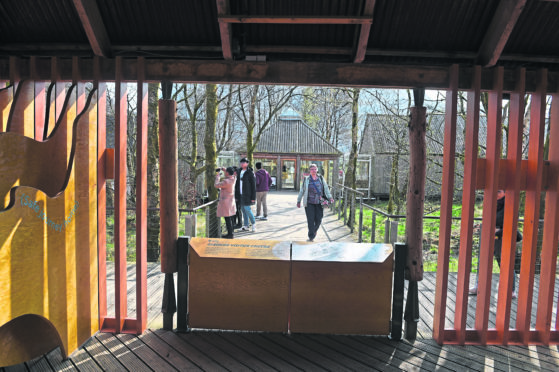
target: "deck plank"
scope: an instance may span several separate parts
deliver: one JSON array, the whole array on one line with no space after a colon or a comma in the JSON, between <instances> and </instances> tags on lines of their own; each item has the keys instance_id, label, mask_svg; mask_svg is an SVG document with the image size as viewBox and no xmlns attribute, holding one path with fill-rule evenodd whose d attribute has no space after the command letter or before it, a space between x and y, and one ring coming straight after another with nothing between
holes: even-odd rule
<instances>
[{"instance_id":1,"label":"deck plank","mask_svg":"<svg viewBox=\"0 0 559 372\"><path fill-rule=\"evenodd\" d=\"M227 370L234 371L252 371L252 369L248 367L240 360L236 359L213 344L207 341L197 332L192 332L188 333L176 334L192 347L199 351L212 357L213 361Z\"/></svg>"},{"instance_id":2,"label":"deck plank","mask_svg":"<svg viewBox=\"0 0 559 372\"><path fill-rule=\"evenodd\" d=\"M151 371L153 370L150 367L140 359L136 357L133 353L130 353L128 348L116 337L112 334L108 333L101 333L95 336L98 341L102 343L105 348L121 363L126 366L126 369L136 372Z\"/></svg>"},{"instance_id":3,"label":"deck plank","mask_svg":"<svg viewBox=\"0 0 559 372\"><path fill-rule=\"evenodd\" d=\"M256 334L249 334L249 337L245 338L240 332L223 332L219 335L228 342L238 346L251 355L262 361L273 369L281 371L289 370L290 371L303 370L290 360L285 360L282 356L275 353L271 350L260 344L258 341L259 336Z\"/></svg>"},{"instance_id":4,"label":"deck plank","mask_svg":"<svg viewBox=\"0 0 559 372\"><path fill-rule=\"evenodd\" d=\"M216 371L226 371L227 369L223 366L219 364L213 359L213 355L209 354L208 355L194 347L183 338L177 334L172 332L168 332L160 330L153 331L154 335L173 347L178 352L189 359L193 363L201 369L206 370L210 369Z\"/></svg>"},{"instance_id":5,"label":"deck plank","mask_svg":"<svg viewBox=\"0 0 559 372\"><path fill-rule=\"evenodd\" d=\"M340 337L331 338L326 335L299 335L299 341L308 347L312 348L318 352L325 353L349 368L353 370L364 370L389 371L399 371L399 369L388 364L385 359L375 357L375 354L364 353L349 347L344 342L335 342Z\"/></svg>"},{"instance_id":6,"label":"deck plank","mask_svg":"<svg viewBox=\"0 0 559 372\"><path fill-rule=\"evenodd\" d=\"M265 334L263 337L283 348L291 351L295 353L300 357L309 361L320 368L331 369L338 371L344 371L351 370L348 366L343 364L342 358L337 358L331 353L324 352L324 349L310 347L311 345L299 342L303 338L299 335L295 334L288 336L281 334Z\"/></svg>"},{"instance_id":7,"label":"deck plank","mask_svg":"<svg viewBox=\"0 0 559 372\"><path fill-rule=\"evenodd\" d=\"M91 357L101 366L103 366L103 369L113 371L129 371L114 355L112 355L109 351L95 336L91 340L84 348ZM78 368L81 372L81 367L78 366Z\"/></svg>"},{"instance_id":8,"label":"deck plank","mask_svg":"<svg viewBox=\"0 0 559 372\"><path fill-rule=\"evenodd\" d=\"M252 354L247 350L239 346L238 344L227 341L222 335L222 333L206 332L199 332L199 335L207 342L213 344L223 352L231 356L237 357L244 364L253 370L260 371L273 371L277 370L270 365L259 359L257 355Z\"/></svg>"},{"instance_id":9,"label":"deck plank","mask_svg":"<svg viewBox=\"0 0 559 372\"><path fill-rule=\"evenodd\" d=\"M128 349L134 357L142 361L153 370L160 371L179 370L168 362L167 359L157 353L142 341L142 336L138 336L129 334L121 334L116 336Z\"/></svg>"},{"instance_id":10,"label":"deck plank","mask_svg":"<svg viewBox=\"0 0 559 372\"><path fill-rule=\"evenodd\" d=\"M141 337L141 340L151 349L175 368L180 371L201 371L202 369L190 359L190 355L182 353L175 345L171 345L163 340L150 330L144 333Z\"/></svg>"}]
</instances>

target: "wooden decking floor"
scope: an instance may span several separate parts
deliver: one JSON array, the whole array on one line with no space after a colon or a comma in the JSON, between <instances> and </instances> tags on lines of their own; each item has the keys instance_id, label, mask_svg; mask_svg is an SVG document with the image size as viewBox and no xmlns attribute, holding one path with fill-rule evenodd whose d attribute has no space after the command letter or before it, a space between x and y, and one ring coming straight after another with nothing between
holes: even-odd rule
<instances>
[{"instance_id":1,"label":"wooden decking floor","mask_svg":"<svg viewBox=\"0 0 559 372\"><path fill-rule=\"evenodd\" d=\"M438 345L432 338L432 330L436 273L425 273L423 281L419 282L420 317L417 339L413 341L392 341L386 336L366 336L268 333L200 330L182 333L161 330L162 322L160 311L164 276L160 273L158 264L149 264L148 269L148 331L140 335L98 333L64 361L58 349L34 360L12 367L0 368L0 372L27 371L201 371L435 371L559 371L559 351L557 346L470 346ZM269 213L269 221L257 223L258 233L246 233L242 238L270 239L272 234L278 239L278 231L282 232L280 239L300 240L306 238L306 225L301 225L301 216L294 217L290 209L297 209L285 201L277 205L284 209L285 221L282 226L279 214ZM317 240L349 240L349 232L328 213L323 224L327 227L318 235ZM454 318L456 275L452 273L449 278L449 295L447 303L447 326L451 325ZM499 275L494 275L493 282L490 328L495 326L495 304ZM131 267L128 273L130 307L134 304L134 271ZM476 297L469 297L468 326L473 327ZM536 299L539 283L536 279L533 295ZM108 275L108 289L115 287L111 282L114 278ZM513 306L511 317L514 323L516 307ZM555 285L559 289L559 279ZM557 304L557 294L553 303ZM286 194L291 200L293 195Z\"/></svg>"},{"instance_id":2,"label":"wooden decking floor","mask_svg":"<svg viewBox=\"0 0 559 372\"><path fill-rule=\"evenodd\" d=\"M149 371L195 370L216 371L382 371L483 371L487 370L506 371L559 371L559 351L557 345L547 346L470 346L438 345L432 338L433 300L435 280L435 273L425 273L423 281L419 283L420 297L420 319L417 338L414 342L402 341L392 341L385 336L351 336L345 335L287 334L202 330L195 330L188 333L178 333L162 330L156 325L160 316L158 306L150 306L149 317L150 329L141 335L98 333L66 360L62 360L58 349L40 358L20 365L4 368L1 372L26 371ZM150 292L159 302L162 297L163 276L156 265L150 265L148 288L158 288ZM451 274L449 282L449 296L447 306L447 322L454 318L454 299L456 276ZM475 308L475 296L470 298L469 324L472 320ZM498 275L493 279L493 292L497 293ZM494 309L489 325L494 327ZM132 284L130 291L131 297L134 289Z\"/></svg>"}]
</instances>

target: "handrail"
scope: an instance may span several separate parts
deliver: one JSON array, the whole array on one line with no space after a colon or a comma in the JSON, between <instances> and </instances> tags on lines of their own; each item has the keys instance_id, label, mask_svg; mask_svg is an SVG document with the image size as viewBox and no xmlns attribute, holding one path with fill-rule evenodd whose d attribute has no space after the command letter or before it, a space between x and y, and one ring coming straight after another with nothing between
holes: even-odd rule
<instances>
[{"instance_id":1,"label":"handrail","mask_svg":"<svg viewBox=\"0 0 559 372\"><path fill-rule=\"evenodd\" d=\"M340 186L353 192L362 196L366 195L364 193L357 190L351 188L339 183L338 183L335 185Z\"/></svg>"},{"instance_id":2,"label":"handrail","mask_svg":"<svg viewBox=\"0 0 559 372\"><path fill-rule=\"evenodd\" d=\"M183 212L192 213L218 202L218 198L214 200L204 204L191 209L179 208L178 210L179 212ZM158 211L161 209L159 208L151 207L146 209L149 211ZM127 207L126 210L130 210L135 211L137 207ZM107 210L111 210L115 208L114 206L107 206L106 208Z\"/></svg>"}]
</instances>

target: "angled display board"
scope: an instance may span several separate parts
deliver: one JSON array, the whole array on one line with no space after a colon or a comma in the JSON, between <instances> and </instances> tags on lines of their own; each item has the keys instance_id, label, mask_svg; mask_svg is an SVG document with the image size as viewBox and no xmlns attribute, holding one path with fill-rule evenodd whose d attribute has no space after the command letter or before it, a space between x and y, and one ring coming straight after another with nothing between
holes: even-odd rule
<instances>
[{"instance_id":1,"label":"angled display board","mask_svg":"<svg viewBox=\"0 0 559 372\"><path fill-rule=\"evenodd\" d=\"M292 332L384 335L388 335L391 313L393 258L393 249L391 244L372 244L337 242L311 243L293 242L292 247L291 321L290 328Z\"/></svg>"},{"instance_id":2,"label":"angled display board","mask_svg":"<svg viewBox=\"0 0 559 372\"><path fill-rule=\"evenodd\" d=\"M191 328L201 328L287 332L290 266L290 242L270 241L193 238L190 243L189 290L189 322Z\"/></svg>"}]
</instances>

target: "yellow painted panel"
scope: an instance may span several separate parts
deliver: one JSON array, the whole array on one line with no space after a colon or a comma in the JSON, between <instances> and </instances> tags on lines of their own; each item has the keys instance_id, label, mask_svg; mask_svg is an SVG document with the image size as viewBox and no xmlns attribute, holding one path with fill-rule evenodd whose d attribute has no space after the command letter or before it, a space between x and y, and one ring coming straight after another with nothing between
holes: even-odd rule
<instances>
[{"instance_id":1,"label":"yellow painted panel","mask_svg":"<svg viewBox=\"0 0 559 372\"><path fill-rule=\"evenodd\" d=\"M96 146L97 138L96 104L90 105L78 123L74 161L67 185L62 192L56 195L56 190L62 188L72 144L72 124L76 115L75 104L71 104L62 115L69 125L57 127L53 138L43 143L11 133L0 133L0 196L4 196L16 181L23 185L12 190L12 205L0 212L0 327L18 316L29 313L44 316L55 326L68 353L73 351L99 329L98 319L97 240ZM27 181L39 186L42 190L28 186ZM46 190L55 194L49 196Z\"/></svg>"}]
</instances>

